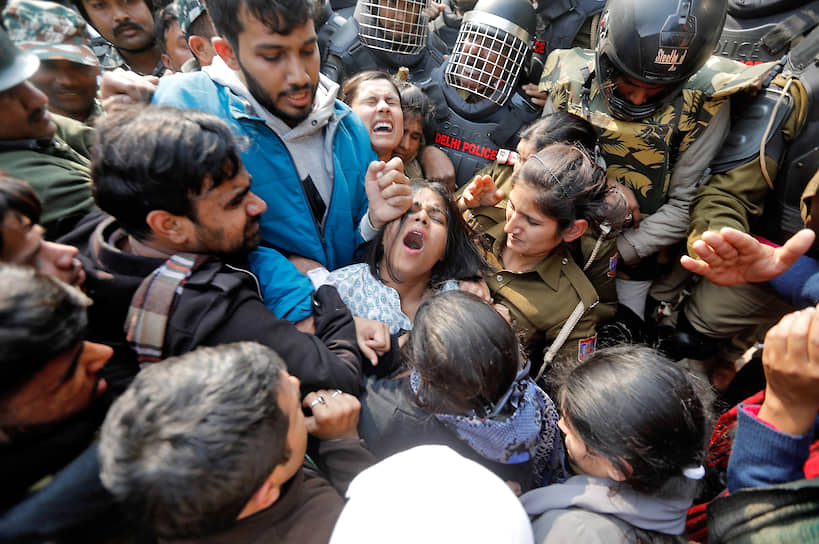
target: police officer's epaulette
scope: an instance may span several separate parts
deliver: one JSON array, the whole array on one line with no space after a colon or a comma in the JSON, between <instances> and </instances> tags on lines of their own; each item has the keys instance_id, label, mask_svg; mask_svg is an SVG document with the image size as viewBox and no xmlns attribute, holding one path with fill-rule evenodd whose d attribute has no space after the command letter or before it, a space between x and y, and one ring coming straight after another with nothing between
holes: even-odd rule
<instances>
[{"instance_id":1,"label":"police officer's epaulette","mask_svg":"<svg viewBox=\"0 0 819 544\"><path fill-rule=\"evenodd\" d=\"M701 69L692 76L685 85L685 89L701 91L713 98L722 98L750 88L761 81L768 72L777 64L772 62L749 66L733 60L722 57L712 56Z\"/></svg>"}]
</instances>

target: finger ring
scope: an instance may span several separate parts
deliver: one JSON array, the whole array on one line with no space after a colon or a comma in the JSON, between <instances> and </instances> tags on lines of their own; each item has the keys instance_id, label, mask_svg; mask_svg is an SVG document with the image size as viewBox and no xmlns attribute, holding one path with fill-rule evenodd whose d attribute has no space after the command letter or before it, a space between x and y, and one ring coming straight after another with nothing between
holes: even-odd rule
<instances>
[{"instance_id":1,"label":"finger ring","mask_svg":"<svg viewBox=\"0 0 819 544\"><path fill-rule=\"evenodd\" d=\"M323 396L319 395L315 400L311 402L309 406L311 409L317 405L319 404L323 404L326 402Z\"/></svg>"},{"instance_id":2,"label":"finger ring","mask_svg":"<svg viewBox=\"0 0 819 544\"><path fill-rule=\"evenodd\" d=\"M344 392L339 389L336 390L336 391L331 394L331 398L333 398L339 395L344 394L342 393Z\"/></svg>"}]
</instances>

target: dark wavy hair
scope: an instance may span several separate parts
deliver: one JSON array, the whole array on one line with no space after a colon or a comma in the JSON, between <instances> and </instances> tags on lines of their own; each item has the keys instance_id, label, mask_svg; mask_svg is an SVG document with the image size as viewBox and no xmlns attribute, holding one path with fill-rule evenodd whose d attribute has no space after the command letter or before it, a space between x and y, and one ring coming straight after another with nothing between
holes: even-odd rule
<instances>
[{"instance_id":1,"label":"dark wavy hair","mask_svg":"<svg viewBox=\"0 0 819 544\"><path fill-rule=\"evenodd\" d=\"M475 280L482 279L488 267L479 248L475 232L468 226L459 212L452 194L447 187L438 182L424 181L410 184L414 193L421 189L429 189L442 197L445 204L447 224L447 239L443 258L432 268L430 283L433 287L450 280ZM365 260L373 276L382 279L382 272L394 277L389 271L379 271L379 265L384 255L384 238L386 225L368 245ZM403 224L410 212L409 211L396 220Z\"/></svg>"},{"instance_id":2,"label":"dark wavy hair","mask_svg":"<svg viewBox=\"0 0 819 544\"><path fill-rule=\"evenodd\" d=\"M226 39L238 53L238 35L244 30L240 15L243 11L248 15L256 19L266 26L272 33L284 35L288 35L294 28L314 19L317 14L317 4L312 0L207 0L208 13L218 34Z\"/></svg>"}]
</instances>

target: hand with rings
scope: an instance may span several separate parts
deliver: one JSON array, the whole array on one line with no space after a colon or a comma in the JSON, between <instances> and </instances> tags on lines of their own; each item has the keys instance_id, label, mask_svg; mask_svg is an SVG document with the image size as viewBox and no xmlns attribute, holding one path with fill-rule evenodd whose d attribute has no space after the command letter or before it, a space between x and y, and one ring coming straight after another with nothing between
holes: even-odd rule
<instances>
[{"instance_id":1,"label":"hand with rings","mask_svg":"<svg viewBox=\"0 0 819 544\"><path fill-rule=\"evenodd\" d=\"M358 439L357 427L361 405L356 396L337 390L321 390L309 393L303 399L303 406L311 409L313 414L305 419L306 428L308 432L320 439Z\"/></svg>"}]
</instances>

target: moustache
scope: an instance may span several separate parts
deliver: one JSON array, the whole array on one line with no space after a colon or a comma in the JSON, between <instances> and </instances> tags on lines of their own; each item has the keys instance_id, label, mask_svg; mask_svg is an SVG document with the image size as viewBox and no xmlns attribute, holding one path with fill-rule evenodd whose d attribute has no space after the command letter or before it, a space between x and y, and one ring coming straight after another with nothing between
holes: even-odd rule
<instances>
[{"instance_id":1,"label":"moustache","mask_svg":"<svg viewBox=\"0 0 819 544\"><path fill-rule=\"evenodd\" d=\"M260 217L254 217L247 221L244 231L246 236L261 236L260 223Z\"/></svg>"},{"instance_id":2,"label":"moustache","mask_svg":"<svg viewBox=\"0 0 819 544\"><path fill-rule=\"evenodd\" d=\"M69 85L57 84L53 87L56 94L65 93L78 93L82 91L82 87L75 85Z\"/></svg>"},{"instance_id":3,"label":"moustache","mask_svg":"<svg viewBox=\"0 0 819 544\"><path fill-rule=\"evenodd\" d=\"M282 97L286 95L301 92L307 90L311 92L315 91L315 86L311 83L307 83L300 87L290 87L284 90L279 93L279 97Z\"/></svg>"},{"instance_id":4,"label":"moustache","mask_svg":"<svg viewBox=\"0 0 819 544\"><path fill-rule=\"evenodd\" d=\"M130 21L127 21L120 23L113 28L113 34L116 35L125 30L131 29L136 30L144 31L143 27L137 23Z\"/></svg>"}]
</instances>

